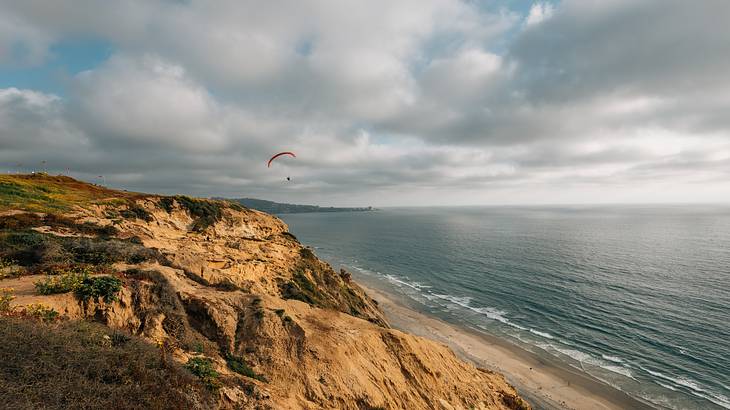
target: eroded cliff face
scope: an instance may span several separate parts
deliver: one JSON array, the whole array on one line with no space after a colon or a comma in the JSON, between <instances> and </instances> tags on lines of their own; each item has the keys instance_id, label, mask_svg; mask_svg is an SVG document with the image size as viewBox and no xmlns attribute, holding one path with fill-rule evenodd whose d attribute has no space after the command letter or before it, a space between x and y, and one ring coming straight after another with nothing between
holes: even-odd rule
<instances>
[{"instance_id":1,"label":"eroded cliff face","mask_svg":"<svg viewBox=\"0 0 730 410\"><path fill-rule=\"evenodd\" d=\"M79 226L105 228L114 233L105 239L145 249L113 262L113 271L124 283L116 301L80 300L71 293L45 296L37 295L32 283L42 276L30 274L0 281L0 287L15 287L17 305L41 303L68 317L92 319L140 335L168 350L181 362L200 356L211 358L221 376L221 407L301 409L492 409L515 408L516 391L500 375L479 369L458 359L451 350L441 344L390 329L376 303L344 272L337 272L291 236L282 220L260 212L224 204L179 197L137 196L124 202L102 201L66 212L64 216ZM29 229L57 237L99 237L68 223L50 223L41 217ZM25 211L5 210L3 218L16 218ZM231 360L246 364L247 371L234 371ZM206 204L214 204L205 212L198 208Z\"/></svg>"}]
</instances>

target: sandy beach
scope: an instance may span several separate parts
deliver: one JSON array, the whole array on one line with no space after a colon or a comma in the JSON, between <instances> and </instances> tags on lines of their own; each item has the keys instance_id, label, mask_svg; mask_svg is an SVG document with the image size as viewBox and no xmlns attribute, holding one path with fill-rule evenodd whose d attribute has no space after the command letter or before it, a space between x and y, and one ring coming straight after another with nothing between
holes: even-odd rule
<instances>
[{"instance_id":1,"label":"sandy beach","mask_svg":"<svg viewBox=\"0 0 730 410\"><path fill-rule=\"evenodd\" d=\"M461 328L415 311L398 302L397 297L369 287L360 285L378 302L390 323L394 328L444 343L450 347L460 356L478 366L502 373L536 409L651 409L654 408L590 376L558 362L529 352L501 339Z\"/></svg>"}]
</instances>

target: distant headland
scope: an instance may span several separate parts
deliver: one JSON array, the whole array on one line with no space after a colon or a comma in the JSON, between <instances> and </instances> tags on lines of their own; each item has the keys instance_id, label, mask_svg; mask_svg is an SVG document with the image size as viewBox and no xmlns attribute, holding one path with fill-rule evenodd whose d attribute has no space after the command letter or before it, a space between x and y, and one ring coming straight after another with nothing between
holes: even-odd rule
<instances>
[{"instance_id":1,"label":"distant headland","mask_svg":"<svg viewBox=\"0 0 730 410\"><path fill-rule=\"evenodd\" d=\"M279 203L271 201L251 198L213 198L215 199L231 201L252 209L254 209L268 213L275 214L306 213L333 212L364 212L378 210L372 207L323 207L315 205L307 205L283 203Z\"/></svg>"}]
</instances>

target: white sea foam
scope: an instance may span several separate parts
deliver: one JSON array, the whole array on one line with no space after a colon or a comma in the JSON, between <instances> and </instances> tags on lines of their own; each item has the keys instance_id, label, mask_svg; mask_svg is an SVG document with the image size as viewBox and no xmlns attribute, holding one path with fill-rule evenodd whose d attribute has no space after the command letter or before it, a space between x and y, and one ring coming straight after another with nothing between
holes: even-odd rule
<instances>
[{"instance_id":1,"label":"white sea foam","mask_svg":"<svg viewBox=\"0 0 730 410\"><path fill-rule=\"evenodd\" d=\"M604 369L630 378L635 379L632 372L628 369L626 367L613 365L600 365L598 366Z\"/></svg>"},{"instance_id":2,"label":"white sea foam","mask_svg":"<svg viewBox=\"0 0 730 410\"><path fill-rule=\"evenodd\" d=\"M537 335L544 337L548 339L554 339L554 337L550 334L546 332L539 331L534 329L529 329L530 332Z\"/></svg>"},{"instance_id":3,"label":"white sea foam","mask_svg":"<svg viewBox=\"0 0 730 410\"><path fill-rule=\"evenodd\" d=\"M668 376L660 372L650 370L640 366L645 371L652 375L666 380L672 382L676 386L682 386L689 389L692 394L698 397L704 398L726 409L730 409L730 398L724 395L714 392L708 390L699 385L699 383L693 380L683 377L674 377Z\"/></svg>"},{"instance_id":4,"label":"white sea foam","mask_svg":"<svg viewBox=\"0 0 730 410\"><path fill-rule=\"evenodd\" d=\"M523 330L528 330L528 328L522 326L514 323L513 322L509 322L508 324L518 329Z\"/></svg>"},{"instance_id":5,"label":"white sea foam","mask_svg":"<svg viewBox=\"0 0 730 410\"><path fill-rule=\"evenodd\" d=\"M437 298L448 301L455 304L468 309L474 309L470 305L472 298L470 297L459 297L451 295L445 294L435 294L434 296Z\"/></svg>"},{"instance_id":6,"label":"white sea foam","mask_svg":"<svg viewBox=\"0 0 730 410\"><path fill-rule=\"evenodd\" d=\"M570 357L575 360L582 363L586 363L595 365L599 365L599 363L594 357L587 353L578 350L572 349L568 349L560 347L550 344L549 346L553 349L565 355Z\"/></svg>"},{"instance_id":7,"label":"white sea foam","mask_svg":"<svg viewBox=\"0 0 730 410\"><path fill-rule=\"evenodd\" d=\"M601 355L603 359L616 363L622 363L625 361L621 358L616 356L607 355L603 354Z\"/></svg>"},{"instance_id":8,"label":"white sea foam","mask_svg":"<svg viewBox=\"0 0 730 410\"><path fill-rule=\"evenodd\" d=\"M393 275L387 274L383 275L381 276L383 276L388 280L394 283L408 287L418 291L419 290L425 287L421 284L417 282L408 282L404 280L402 280L397 277Z\"/></svg>"},{"instance_id":9,"label":"white sea foam","mask_svg":"<svg viewBox=\"0 0 730 410\"><path fill-rule=\"evenodd\" d=\"M655 380L655 384L656 383L661 386L665 388L669 389L673 391L677 391L678 390L670 385Z\"/></svg>"}]
</instances>

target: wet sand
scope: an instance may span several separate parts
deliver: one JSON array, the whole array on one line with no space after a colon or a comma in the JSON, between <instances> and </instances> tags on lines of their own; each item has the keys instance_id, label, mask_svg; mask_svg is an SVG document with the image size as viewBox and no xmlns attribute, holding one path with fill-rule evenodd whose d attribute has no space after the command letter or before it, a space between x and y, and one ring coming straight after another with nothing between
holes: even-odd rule
<instances>
[{"instance_id":1,"label":"wet sand","mask_svg":"<svg viewBox=\"0 0 730 410\"><path fill-rule=\"evenodd\" d=\"M559 362L530 352L499 338L458 327L410 309L400 302L397 297L358 283L379 303L392 327L397 329L444 343L450 347L462 358L473 363L477 366L502 373L532 405L536 409L652 409L654 408L601 381Z\"/></svg>"}]
</instances>

